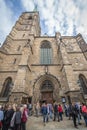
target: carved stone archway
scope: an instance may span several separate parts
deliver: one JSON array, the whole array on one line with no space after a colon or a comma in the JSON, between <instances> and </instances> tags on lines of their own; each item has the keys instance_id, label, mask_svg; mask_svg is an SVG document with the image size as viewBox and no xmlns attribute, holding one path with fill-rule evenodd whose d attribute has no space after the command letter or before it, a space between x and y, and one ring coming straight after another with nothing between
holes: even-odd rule
<instances>
[{"instance_id":1,"label":"carved stone archway","mask_svg":"<svg viewBox=\"0 0 87 130\"><path fill-rule=\"evenodd\" d=\"M41 102L44 101L48 102L49 103L53 103L53 96L54 86L52 82L51 81L47 79L48 80L44 80L41 85L40 89L41 97Z\"/></svg>"},{"instance_id":2,"label":"carved stone archway","mask_svg":"<svg viewBox=\"0 0 87 130\"><path fill-rule=\"evenodd\" d=\"M54 76L49 74L45 74L45 75L40 76L35 82L33 86L33 102L35 103L41 100L42 96L41 98L42 94L41 96L42 92L41 89L42 91L41 86L43 86L43 84L45 81L49 81L50 82L51 80L52 86L53 88L51 92L53 92L53 100L54 100L58 101L59 99L59 93L61 86L59 80ZM43 91L47 92L47 90L46 90L44 89ZM49 91L51 90L48 90L48 92Z\"/></svg>"}]
</instances>

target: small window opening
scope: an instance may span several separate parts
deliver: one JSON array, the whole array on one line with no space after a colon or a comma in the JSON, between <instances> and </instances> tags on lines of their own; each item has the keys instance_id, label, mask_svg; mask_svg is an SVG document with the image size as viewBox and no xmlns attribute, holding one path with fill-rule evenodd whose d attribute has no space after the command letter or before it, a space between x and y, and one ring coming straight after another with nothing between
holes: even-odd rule
<instances>
[{"instance_id":1,"label":"small window opening","mask_svg":"<svg viewBox=\"0 0 87 130\"><path fill-rule=\"evenodd\" d=\"M25 35L26 34L23 34L23 38Z\"/></svg>"},{"instance_id":2,"label":"small window opening","mask_svg":"<svg viewBox=\"0 0 87 130\"><path fill-rule=\"evenodd\" d=\"M17 50L18 52L20 50L21 46L19 46Z\"/></svg>"},{"instance_id":3,"label":"small window opening","mask_svg":"<svg viewBox=\"0 0 87 130\"><path fill-rule=\"evenodd\" d=\"M32 16L29 16L28 19L31 20L32 20Z\"/></svg>"},{"instance_id":4,"label":"small window opening","mask_svg":"<svg viewBox=\"0 0 87 130\"><path fill-rule=\"evenodd\" d=\"M13 64L17 63L16 62L16 59L15 58Z\"/></svg>"}]
</instances>

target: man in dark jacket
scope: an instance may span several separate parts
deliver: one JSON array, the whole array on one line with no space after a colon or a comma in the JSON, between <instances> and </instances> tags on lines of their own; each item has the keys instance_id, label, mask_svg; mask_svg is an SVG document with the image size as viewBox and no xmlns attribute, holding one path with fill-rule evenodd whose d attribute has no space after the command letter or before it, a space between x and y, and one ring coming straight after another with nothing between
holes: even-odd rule
<instances>
[{"instance_id":1,"label":"man in dark jacket","mask_svg":"<svg viewBox=\"0 0 87 130\"><path fill-rule=\"evenodd\" d=\"M12 117L14 113L14 111L11 105L10 104L4 112L3 127L2 130L8 130L10 128L10 124Z\"/></svg>"},{"instance_id":2,"label":"man in dark jacket","mask_svg":"<svg viewBox=\"0 0 87 130\"><path fill-rule=\"evenodd\" d=\"M55 119L58 118L58 123L59 121L59 117L58 106L56 102L55 102L53 106L54 116L54 120L53 121L57 120Z\"/></svg>"},{"instance_id":3,"label":"man in dark jacket","mask_svg":"<svg viewBox=\"0 0 87 130\"><path fill-rule=\"evenodd\" d=\"M77 126L76 119L78 115L77 109L75 105L75 103L73 103L72 106L72 117L75 128L79 128Z\"/></svg>"}]
</instances>

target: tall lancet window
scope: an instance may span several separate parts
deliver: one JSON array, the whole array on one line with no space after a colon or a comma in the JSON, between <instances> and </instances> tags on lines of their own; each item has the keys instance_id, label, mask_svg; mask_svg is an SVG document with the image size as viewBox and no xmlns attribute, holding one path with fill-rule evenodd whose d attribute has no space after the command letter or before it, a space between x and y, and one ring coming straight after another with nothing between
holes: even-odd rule
<instances>
[{"instance_id":1,"label":"tall lancet window","mask_svg":"<svg viewBox=\"0 0 87 130\"><path fill-rule=\"evenodd\" d=\"M9 77L5 79L7 80L4 81L3 87L1 93L1 97L8 97L12 87L13 86L12 79L13 78Z\"/></svg>"},{"instance_id":2,"label":"tall lancet window","mask_svg":"<svg viewBox=\"0 0 87 130\"><path fill-rule=\"evenodd\" d=\"M87 94L87 81L86 77L82 74L80 74L79 77L80 83L84 93Z\"/></svg>"},{"instance_id":3,"label":"tall lancet window","mask_svg":"<svg viewBox=\"0 0 87 130\"><path fill-rule=\"evenodd\" d=\"M49 41L43 41L40 48L40 63L45 65L52 64L52 50L51 45Z\"/></svg>"}]
</instances>

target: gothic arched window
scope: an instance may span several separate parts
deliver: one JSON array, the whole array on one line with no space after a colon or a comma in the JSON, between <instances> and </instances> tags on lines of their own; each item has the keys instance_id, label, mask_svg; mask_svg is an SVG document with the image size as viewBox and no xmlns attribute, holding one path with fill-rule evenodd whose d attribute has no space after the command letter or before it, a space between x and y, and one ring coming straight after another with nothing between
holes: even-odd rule
<instances>
[{"instance_id":1,"label":"gothic arched window","mask_svg":"<svg viewBox=\"0 0 87 130\"><path fill-rule=\"evenodd\" d=\"M10 78L9 76L5 81L3 85L2 92L1 93L1 97L8 97L12 86L13 85L12 80L11 76Z\"/></svg>"},{"instance_id":2,"label":"gothic arched window","mask_svg":"<svg viewBox=\"0 0 87 130\"><path fill-rule=\"evenodd\" d=\"M48 64L52 64L52 50L50 42L45 40L45 41L42 42L40 49L40 63L43 64L47 65Z\"/></svg>"},{"instance_id":3,"label":"gothic arched window","mask_svg":"<svg viewBox=\"0 0 87 130\"><path fill-rule=\"evenodd\" d=\"M53 85L51 81L50 80L46 80L42 83L41 87L41 91L53 91Z\"/></svg>"},{"instance_id":4,"label":"gothic arched window","mask_svg":"<svg viewBox=\"0 0 87 130\"><path fill-rule=\"evenodd\" d=\"M82 74L80 74L79 77L80 83L84 93L87 94L87 81L86 77Z\"/></svg>"}]
</instances>

